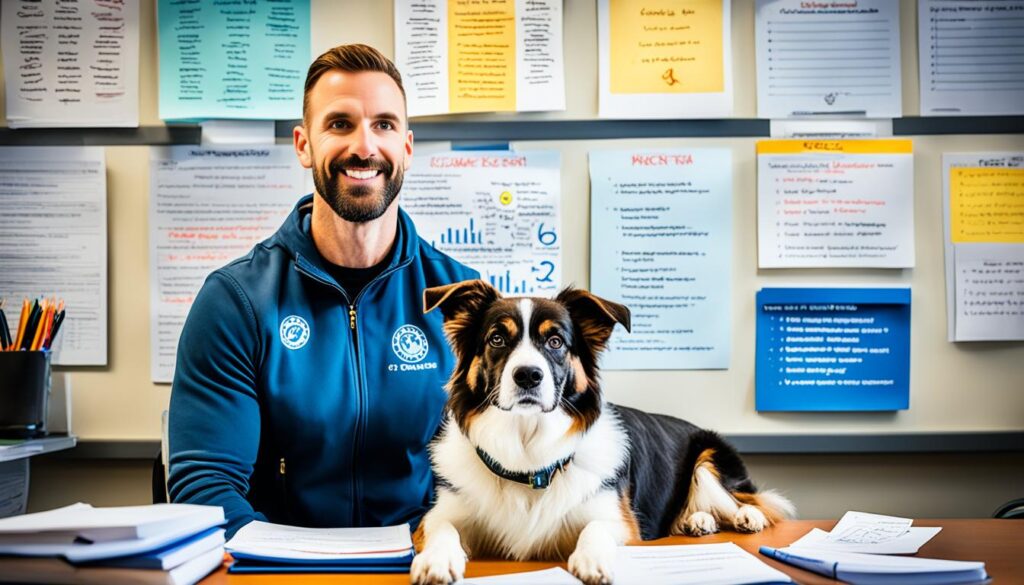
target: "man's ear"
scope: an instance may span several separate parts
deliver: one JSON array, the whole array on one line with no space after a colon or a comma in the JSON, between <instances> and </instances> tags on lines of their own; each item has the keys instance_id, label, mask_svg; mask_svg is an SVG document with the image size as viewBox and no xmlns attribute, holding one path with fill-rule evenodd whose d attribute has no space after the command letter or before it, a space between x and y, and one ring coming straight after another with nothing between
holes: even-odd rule
<instances>
[{"instance_id":1,"label":"man's ear","mask_svg":"<svg viewBox=\"0 0 1024 585\"><path fill-rule=\"evenodd\" d=\"M313 166L313 161L309 146L309 138L303 125L298 125L293 128L293 144L296 154L301 166L308 169Z\"/></svg>"},{"instance_id":2,"label":"man's ear","mask_svg":"<svg viewBox=\"0 0 1024 585\"><path fill-rule=\"evenodd\" d=\"M623 325L626 330L630 331L631 314L628 308L623 305L603 299L587 291L568 287L559 293L555 300L566 306L575 325L580 333L592 350L596 353L604 349L616 323Z\"/></svg>"},{"instance_id":3,"label":"man's ear","mask_svg":"<svg viewBox=\"0 0 1024 585\"><path fill-rule=\"evenodd\" d=\"M428 288L424 290L424 313L440 308L446 322L447 322L462 314L477 314L500 297L498 291L484 281L479 280L469 280L442 286Z\"/></svg>"}]
</instances>

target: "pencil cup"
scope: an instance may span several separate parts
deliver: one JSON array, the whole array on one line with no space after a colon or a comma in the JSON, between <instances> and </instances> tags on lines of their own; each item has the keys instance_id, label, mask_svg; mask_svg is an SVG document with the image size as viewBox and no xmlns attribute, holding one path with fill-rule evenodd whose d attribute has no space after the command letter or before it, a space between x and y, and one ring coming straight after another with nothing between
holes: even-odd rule
<instances>
[{"instance_id":1,"label":"pencil cup","mask_svg":"<svg viewBox=\"0 0 1024 585\"><path fill-rule=\"evenodd\" d=\"M45 423L51 383L50 351L12 351L0 353L0 438L30 438L46 435Z\"/></svg>"}]
</instances>

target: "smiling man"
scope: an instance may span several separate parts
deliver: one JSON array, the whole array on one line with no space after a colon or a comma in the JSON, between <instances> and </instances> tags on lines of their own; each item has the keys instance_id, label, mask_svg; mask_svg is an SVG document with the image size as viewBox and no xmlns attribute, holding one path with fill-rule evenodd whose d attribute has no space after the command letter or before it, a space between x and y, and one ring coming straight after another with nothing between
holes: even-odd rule
<instances>
[{"instance_id":1,"label":"smiling man","mask_svg":"<svg viewBox=\"0 0 1024 585\"><path fill-rule=\"evenodd\" d=\"M418 521L432 496L432 476L426 447L440 421L445 398L443 388L454 364L438 315L422 315L422 290L479 275L439 252L417 236L412 220L398 207L397 198L413 154L413 134L408 128L402 78L390 60L366 45L343 45L323 53L310 67L305 85L303 123L292 132L299 163L312 171L316 192L301 198L281 229L245 256L212 273L195 300L180 338L170 409L169 436L169 491L172 501L224 506L229 536L251 520L315 527L376 526Z\"/></svg>"}]
</instances>

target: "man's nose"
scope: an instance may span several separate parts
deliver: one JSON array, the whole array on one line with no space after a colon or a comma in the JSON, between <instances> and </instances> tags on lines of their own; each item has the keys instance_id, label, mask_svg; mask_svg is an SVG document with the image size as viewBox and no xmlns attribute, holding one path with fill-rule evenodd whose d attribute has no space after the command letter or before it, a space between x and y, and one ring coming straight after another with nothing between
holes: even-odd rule
<instances>
[{"instance_id":1,"label":"man's nose","mask_svg":"<svg viewBox=\"0 0 1024 585\"><path fill-rule=\"evenodd\" d=\"M359 124L351 136L353 140L350 147L350 154L353 154L363 159L368 159L372 156L379 154L376 143L376 137L371 128L363 124Z\"/></svg>"},{"instance_id":2,"label":"man's nose","mask_svg":"<svg viewBox=\"0 0 1024 585\"><path fill-rule=\"evenodd\" d=\"M519 366L513 372L513 378L515 382L520 388L528 390L537 387L543 379L544 375L540 368L532 366Z\"/></svg>"}]
</instances>

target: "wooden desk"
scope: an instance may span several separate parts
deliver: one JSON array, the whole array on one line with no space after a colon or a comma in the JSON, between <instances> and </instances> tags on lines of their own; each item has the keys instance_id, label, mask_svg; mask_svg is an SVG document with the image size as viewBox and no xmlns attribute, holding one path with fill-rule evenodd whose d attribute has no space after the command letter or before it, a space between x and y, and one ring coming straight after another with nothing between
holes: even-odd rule
<instances>
[{"instance_id":1,"label":"wooden desk","mask_svg":"<svg viewBox=\"0 0 1024 585\"><path fill-rule=\"evenodd\" d=\"M950 520L915 520L914 526L942 526L943 530L921 548L917 556L955 560L984 561L989 575L993 577L996 585L1024 584L1024 521L987 519L979 520L954 519ZM758 534L751 535L726 532L700 538L686 537L672 537L651 542L655 544L701 544L732 541L765 562L791 576L800 584L811 585L833 584L838 582L767 558L757 553L758 547L762 545L781 547L791 543L814 527L830 530L835 520L800 520L786 522ZM408 585L409 574L375 575L343 575L335 574L297 575L228 575L225 567L205 579L200 585L267 585L285 582L308 584L351 584ZM470 560L467 569L467 577L538 570L558 565L550 562L516 562L481 560Z\"/></svg>"}]
</instances>

